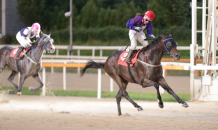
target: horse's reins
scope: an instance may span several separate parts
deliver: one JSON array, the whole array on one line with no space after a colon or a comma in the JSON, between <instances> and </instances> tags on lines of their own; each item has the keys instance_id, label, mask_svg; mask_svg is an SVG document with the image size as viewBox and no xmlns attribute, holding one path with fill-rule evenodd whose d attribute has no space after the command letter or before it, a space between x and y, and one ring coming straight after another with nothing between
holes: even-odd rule
<instances>
[{"instance_id":1,"label":"horse's reins","mask_svg":"<svg viewBox=\"0 0 218 130\"><path fill-rule=\"evenodd\" d=\"M126 50L135 36L138 32L135 33L135 34L126 47L124 51Z\"/></svg>"}]
</instances>

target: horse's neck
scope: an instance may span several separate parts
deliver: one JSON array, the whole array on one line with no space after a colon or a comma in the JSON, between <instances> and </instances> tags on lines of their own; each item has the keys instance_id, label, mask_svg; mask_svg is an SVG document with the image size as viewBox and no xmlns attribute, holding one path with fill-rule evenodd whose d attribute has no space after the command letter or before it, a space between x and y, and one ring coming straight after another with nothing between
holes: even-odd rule
<instances>
[{"instance_id":1,"label":"horse's neck","mask_svg":"<svg viewBox=\"0 0 218 130\"><path fill-rule=\"evenodd\" d=\"M43 48L38 46L32 49L31 50L30 57L36 60L37 61L39 61L41 59L43 52Z\"/></svg>"},{"instance_id":2,"label":"horse's neck","mask_svg":"<svg viewBox=\"0 0 218 130\"><path fill-rule=\"evenodd\" d=\"M161 50L160 46L156 45L151 46L147 51L146 49L145 54L147 57L147 61L149 64L158 65L159 65L163 56L162 49Z\"/></svg>"}]
</instances>

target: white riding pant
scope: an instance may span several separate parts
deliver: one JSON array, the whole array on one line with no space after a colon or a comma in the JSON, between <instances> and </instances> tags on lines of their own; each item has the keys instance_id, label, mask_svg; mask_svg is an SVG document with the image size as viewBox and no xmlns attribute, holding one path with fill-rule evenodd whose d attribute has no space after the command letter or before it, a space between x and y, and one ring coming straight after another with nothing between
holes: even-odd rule
<instances>
[{"instance_id":1,"label":"white riding pant","mask_svg":"<svg viewBox=\"0 0 218 130\"><path fill-rule=\"evenodd\" d=\"M29 43L32 41L28 38L21 35L20 31L19 31L16 36L17 41L18 41L21 45L22 46L26 48L32 45Z\"/></svg>"},{"instance_id":2,"label":"white riding pant","mask_svg":"<svg viewBox=\"0 0 218 130\"><path fill-rule=\"evenodd\" d=\"M131 41L131 45L130 49L135 50L137 46L137 40L141 43L143 47L146 47L148 45L148 41L144 41L145 38L146 40L146 37L142 29L140 32L136 32L135 30L129 30L129 37Z\"/></svg>"}]
</instances>

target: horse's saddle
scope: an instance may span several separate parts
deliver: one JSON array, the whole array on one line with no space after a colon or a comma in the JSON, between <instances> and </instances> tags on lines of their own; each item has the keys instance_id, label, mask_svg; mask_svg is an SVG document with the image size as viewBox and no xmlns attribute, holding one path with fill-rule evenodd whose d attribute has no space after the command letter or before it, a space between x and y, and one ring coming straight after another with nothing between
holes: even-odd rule
<instances>
[{"instance_id":1,"label":"horse's saddle","mask_svg":"<svg viewBox=\"0 0 218 130\"><path fill-rule=\"evenodd\" d=\"M125 66L127 66L126 59L128 55L128 53L129 52L125 51L124 52L123 51L119 57L118 64ZM132 53L131 58L131 62L130 66L132 67L135 63L137 61L138 55L141 50L134 50Z\"/></svg>"},{"instance_id":2,"label":"horse's saddle","mask_svg":"<svg viewBox=\"0 0 218 130\"><path fill-rule=\"evenodd\" d=\"M13 49L10 54L10 57L15 57L16 54L19 48L20 47L17 47ZM27 47L29 48L25 49L20 53L19 58L23 57L24 54L29 50L30 50L31 47Z\"/></svg>"}]
</instances>

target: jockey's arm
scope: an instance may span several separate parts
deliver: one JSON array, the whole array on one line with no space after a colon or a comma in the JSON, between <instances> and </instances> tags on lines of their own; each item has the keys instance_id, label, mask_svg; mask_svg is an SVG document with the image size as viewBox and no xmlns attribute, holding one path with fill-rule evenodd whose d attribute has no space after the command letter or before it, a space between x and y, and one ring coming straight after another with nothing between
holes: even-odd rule
<instances>
[{"instance_id":1,"label":"jockey's arm","mask_svg":"<svg viewBox=\"0 0 218 130\"><path fill-rule=\"evenodd\" d=\"M27 27L26 29L20 31L21 35L22 36L26 38L28 34L29 31Z\"/></svg>"},{"instance_id":2,"label":"jockey's arm","mask_svg":"<svg viewBox=\"0 0 218 130\"><path fill-rule=\"evenodd\" d=\"M135 19L133 17L131 20L130 18L126 24L126 27L130 30L134 30L136 26L137 27L136 25L135 27Z\"/></svg>"},{"instance_id":3,"label":"jockey's arm","mask_svg":"<svg viewBox=\"0 0 218 130\"><path fill-rule=\"evenodd\" d=\"M151 37L152 34L153 36L152 31L152 23L150 22L147 28L147 31L148 37Z\"/></svg>"}]
</instances>

